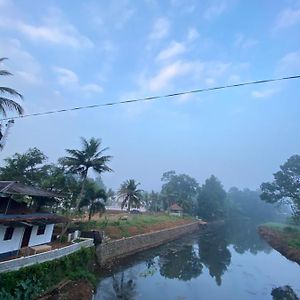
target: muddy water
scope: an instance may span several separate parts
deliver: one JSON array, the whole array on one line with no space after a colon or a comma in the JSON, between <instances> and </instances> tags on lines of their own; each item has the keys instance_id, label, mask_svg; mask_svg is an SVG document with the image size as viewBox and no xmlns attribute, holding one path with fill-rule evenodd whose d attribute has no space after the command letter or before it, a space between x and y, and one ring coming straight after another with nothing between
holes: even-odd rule
<instances>
[{"instance_id":1,"label":"muddy water","mask_svg":"<svg viewBox=\"0 0 300 300\"><path fill-rule=\"evenodd\" d=\"M256 226L249 224L229 225L211 228L205 232L195 234L134 256L127 259L117 266L101 275L94 300L122 299L165 300L171 299L182 300L186 299L195 300L208 300L225 299L235 300L293 299L297 298L283 298L281 295L288 292L291 297L300 296L300 266L295 263L289 261L276 251L271 249L256 233ZM276 288L288 286L283 292Z\"/></svg>"}]
</instances>

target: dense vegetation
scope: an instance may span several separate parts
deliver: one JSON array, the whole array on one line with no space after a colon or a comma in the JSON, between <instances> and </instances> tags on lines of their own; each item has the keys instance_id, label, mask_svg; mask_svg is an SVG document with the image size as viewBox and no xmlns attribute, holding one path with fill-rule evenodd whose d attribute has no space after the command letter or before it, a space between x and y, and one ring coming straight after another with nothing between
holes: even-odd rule
<instances>
[{"instance_id":1,"label":"dense vegetation","mask_svg":"<svg viewBox=\"0 0 300 300\"><path fill-rule=\"evenodd\" d=\"M270 203L280 203L287 204L292 208L294 222L300 224L300 155L293 155L281 166L279 171L274 174L274 181L270 183L264 183L261 185L262 193L261 198L266 201Z\"/></svg>"},{"instance_id":2,"label":"dense vegetation","mask_svg":"<svg viewBox=\"0 0 300 300\"><path fill-rule=\"evenodd\" d=\"M92 263L94 259L94 252L92 248L87 248L76 252L63 258L23 268L17 271L8 272L0 274L0 299L28 300L33 299L42 294L60 282L65 279L77 280L78 278L90 281L94 286L96 282L95 276L90 272L88 267L90 262Z\"/></svg>"},{"instance_id":3,"label":"dense vegetation","mask_svg":"<svg viewBox=\"0 0 300 300\"><path fill-rule=\"evenodd\" d=\"M47 164L48 157L37 148L33 148L22 154L16 153L11 157L4 159L5 166L0 167L0 180L18 180L22 182L54 191L64 196L60 203L45 203L43 199L35 199L30 204L38 206L49 206L53 210L59 210L67 213L88 210L89 219L96 213L104 211L106 202L112 203L117 201L119 205L128 209L137 208L143 205L148 211L158 212L167 210L171 204L177 203L184 209L184 213L201 218L208 221L213 221L229 219L245 218L255 223L284 220L283 215L287 215L290 211L285 208L280 210L272 203L260 200L260 191L252 191L248 189L240 190L234 186L226 192L217 177L212 174L201 186L196 179L186 174L178 174L174 171L165 172L162 176L162 187L160 192L148 192L138 188L139 184L133 179L128 180L121 184L120 189L115 192L105 187L100 176L94 179L87 176L89 169L93 169L97 175L111 170L107 165L112 156L103 156L103 152L108 148L100 149L101 143L99 139L93 138L89 140L82 139L83 148L79 150L68 150L69 156L59 159L56 164ZM262 198L271 197L265 189L271 185L262 184L263 191Z\"/></svg>"}]
</instances>

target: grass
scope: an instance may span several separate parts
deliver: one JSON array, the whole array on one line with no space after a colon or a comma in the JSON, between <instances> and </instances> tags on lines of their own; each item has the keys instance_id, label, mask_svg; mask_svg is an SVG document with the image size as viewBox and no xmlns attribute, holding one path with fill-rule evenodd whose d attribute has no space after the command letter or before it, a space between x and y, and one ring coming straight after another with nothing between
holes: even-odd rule
<instances>
[{"instance_id":1,"label":"grass","mask_svg":"<svg viewBox=\"0 0 300 300\"><path fill-rule=\"evenodd\" d=\"M270 222L266 223L261 225L269 228L284 232L300 232L300 226L293 225L280 223Z\"/></svg>"},{"instance_id":2,"label":"grass","mask_svg":"<svg viewBox=\"0 0 300 300\"><path fill-rule=\"evenodd\" d=\"M87 222L80 222L79 225L80 230L84 231L93 230L103 230L110 238L116 239L124 237L128 237L133 235L140 234L156 230L172 227L176 225L185 224L189 222L194 219L189 217L181 218L183 217L172 216L165 214L158 214L154 215L128 215L128 220L117 219L115 215L112 219L108 216L105 216L98 220L94 220Z\"/></svg>"},{"instance_id":3,"label":"grass","mask_svg":"<svg viewBox=\"0 0 300 300\"><path fill-rule=\"evenodd\" d=\"M262 224L263 227L267 227L273 230L280 232L284 237L289 247L295 248L296 249L300 249L300 226L286 224L278 223L273 223L272 222L268 223Z\"/></svg>"}]
</instances>

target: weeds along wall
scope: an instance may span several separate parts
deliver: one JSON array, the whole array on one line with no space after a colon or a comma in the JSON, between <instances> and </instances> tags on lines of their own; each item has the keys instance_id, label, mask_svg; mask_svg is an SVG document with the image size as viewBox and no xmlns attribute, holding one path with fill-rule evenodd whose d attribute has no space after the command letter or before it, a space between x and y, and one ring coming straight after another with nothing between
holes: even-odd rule
<instances>
[{"instance_id":1,"label":"weeds along wall","mask_svg":"<svg viewBox=\"0 0 300 300\"><path fill-rule=\"evenodd\" d=\"M34 299L56 285L61 281L68 278L68 279L75 280L80 278L89 280L94 286L96 281L95 276L89 271L89 266L95 259L95 252L93 247L91 248L85 248L63 258L23 268L17 271L8 272L0 274L0 299L11 300L30 300Z\"/></svg>"}]
</instances>

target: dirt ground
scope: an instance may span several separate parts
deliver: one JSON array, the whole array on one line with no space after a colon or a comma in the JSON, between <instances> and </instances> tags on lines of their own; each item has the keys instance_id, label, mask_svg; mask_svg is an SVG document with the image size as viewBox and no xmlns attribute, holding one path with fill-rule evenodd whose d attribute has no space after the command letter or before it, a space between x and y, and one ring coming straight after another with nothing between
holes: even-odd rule
<instances>
[{"instance_id":1,"label":"dirt ground","mask_svg":"<svg viewBox=\"0 0 300 300\"><path fill-rule=\"evenodd\" d=\"M37 300L91 300L93 297L93 289L92 285L88 282L84 280L80 280L76 281L68 281L61 284L50 292Z\"/></svg>"},{"instance_id":2,"label":"dirt ground","mask_svg":"<svg viewBox=\"0 0 300 300\"><path fill-rule=\"evenodd\" d=\"M284 234L278 231L262 226L258 229L259 234L276 250L282 254L284 256L290 260L296 262L300 265L300 249L293 248L289 246L286 238Z\"/></svg>"}]
</instances>

